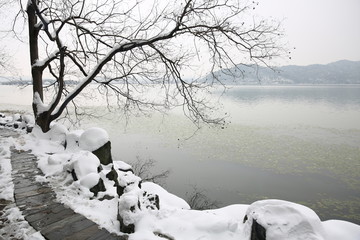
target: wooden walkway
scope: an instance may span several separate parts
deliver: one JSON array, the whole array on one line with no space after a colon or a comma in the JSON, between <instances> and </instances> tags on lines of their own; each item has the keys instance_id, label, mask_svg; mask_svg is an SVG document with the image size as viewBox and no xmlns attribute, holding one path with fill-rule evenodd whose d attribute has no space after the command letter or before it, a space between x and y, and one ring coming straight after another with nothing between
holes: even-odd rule
<instances>
[{"instance_id":1,"label":"wooden walkway","mask_svg":"<svg viewBox=\"0 0 360 240\"><path fill-rule=\"evenodd\" d=\"M55 193L47 183L40 183L35 181L35 176L42 173L37 167L36 162L36 157L28 152L20 151L12 149L11 160L15 202L22 212L25 218L33 228L40 232L46 239L53 240L63 239L80 240L88 239L89 240L110 240L115 239L124 240L128 239L128 236L118 236L110 233L104 229L99 229L98 225L80 214L76 213L71 209L56 201Z\"/></svg>"}]
</instances>

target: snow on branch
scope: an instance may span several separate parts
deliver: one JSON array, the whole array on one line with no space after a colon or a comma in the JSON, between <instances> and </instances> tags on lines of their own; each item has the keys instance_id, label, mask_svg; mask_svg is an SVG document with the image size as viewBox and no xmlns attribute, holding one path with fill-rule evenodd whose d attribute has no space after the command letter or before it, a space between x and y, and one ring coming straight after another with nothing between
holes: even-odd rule
<instances>
[{"instance_id":1,"label":"snow on branch","mask_svg":"<svg viewBox=\"0 0 360 240\"><path fill-rule=\"evenodd\" d=\"M130 93L129 87L145 86L144 82L161 84L167 89L166 85L175 84L177 92L172 94L182 97L181 105L193 121L212 123L220 123L221 119L212 119L204 113L209 109L206 100L196 97L197 89L207 87L222 80L216 78L209 85L192 80L183 79L183 68L193 68L191 61L195 58L211 72L235 66L246 58L254 62L267 64L268 60L281 54L281 49L277 44L277 40L281 34L279 25L255 20L246 21L242 14L251 9L255 3L243 4L238 0L216 0L212 1L196 0L186 0L181 2L150 4L151 11L146 11L142 2L100 0L93 4L87 4L82 0L74 2L66 0L60 3L55 0L45 1L31 0L30 6L34 8L34 13L40 21L33 24L39 27L35 32L43 42L45 52L54 51L41 61L36 58L31 67L40 69L37 79L47 67L57 83L53 86L58 88L56 100L49 110L52 119L58 118L72 101L92 82L100 84L137 106L149 106L158 104L153 102L146 102L134 97ZM76 79L79 84L70 90L66 88L65 79L70 80ZM128 88L124 91L112 86L111 81L120 81ZM168 106L169 91L165 91L163 105ZM41 91L37 90L41 98Z\"/></svg>"}]
</instances>

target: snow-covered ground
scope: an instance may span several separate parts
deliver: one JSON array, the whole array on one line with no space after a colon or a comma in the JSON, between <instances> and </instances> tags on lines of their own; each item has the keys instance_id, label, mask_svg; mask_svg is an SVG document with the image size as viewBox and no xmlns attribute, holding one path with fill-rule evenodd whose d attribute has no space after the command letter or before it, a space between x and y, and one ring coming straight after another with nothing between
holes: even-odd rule
<instances>
[{"instance_id":1,"label":"snow-covered ground","mask_svg":"<svg viewBox=\"0 0 360 240\"><path fill-rule=\"evenodd\" d=\"M19 149L30 150L38 157L38 166L43 172L45 176L38 176L37 181L48 181L57 194L57 199L111 232L121 234L118 213L122 216L124 223L135 224L135 232L129 235L129 240L155 240L172 239L181 240L204 239L208 240L229 239L246 240L250 239L251 229L255 221L265 228L267 239L286 240L314 239L333 240L337 239L348 240L360 240L360 226L347 222L335 220L321 222L315 212L304 206L289 202L278 200L265 200L256 202L250 205L237 204L218 209L200 211L190 209L189 205L182 199L168 192L160 186L153 183L142 183L140 188L138 183L141 179L130 172L119 172L118 181L121 186L126 186L123 194L119 198L113 182L106 177L113 165L118 169L130 168L126 163L118 161L106 166L102 165L99 172L99 160L91 151L108 141L107 133L100 129L90 129L70 132L63 126L55 124L48 133L44 134L37 128L30 134L21 133L19 138L1 138L0 157L1 168L0 197L12 202L5 210L5 217L7 221L4 228L0 230L0 234L7 234L11 231L15 234L21 234L20 238L29 239L42 239L40 235L24 221L20 211L13 205L13 186L11 177L10 146L14 146ZM101 179L107 189L96 196L89 190ZM159 206L152 208L143 196L148 195L159 196ZM10 117L5 117L0 120L10 122L14 120ZM77 180L72 176L71 171L75 171ZM6 239L10 235L3 235Z\"/></svg>"},{"instance_id":2,"label":"snow-covered ground","mask_svg":"<svg viewBox=\"0 0 360 240\"><path fill-rule=\"evenodd\" d=\"M43 240L44 239L40 233L35 231L24 219L21 212L14 202L14 185L12 182L11 174L12 168L10 160L10 146L14 146L15 140L11 137L4 138L0 134L0 201L1 205L0 212L0 238L5 240L10 239L39 240Z\"/></svg>"}]
</instances>

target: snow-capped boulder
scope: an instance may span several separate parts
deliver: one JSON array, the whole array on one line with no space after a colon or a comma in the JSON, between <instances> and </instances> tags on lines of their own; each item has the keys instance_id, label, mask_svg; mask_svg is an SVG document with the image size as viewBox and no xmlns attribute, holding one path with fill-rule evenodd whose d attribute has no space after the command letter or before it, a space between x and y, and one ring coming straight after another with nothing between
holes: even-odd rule
<instances>
[{"instance_id":1,"label":"snow-capped boulder","mask_svg":"<svg viewBox=\"0 0 360 240\"><path fill-rule=\"evenodd\" d=\"M263 201L258 201L250 205L246 213L245 220L245 233L253 239L260 240L260 239L273 240L298 240L302 239L313 240L325 240L325 232L320 219L314 211L302 205L280 200L261 200Z\"/></svg>"},{"instance_id":2,"label":"snow-capped boulder","mask_svg":"<svg viewBox=\"0 0 360 240\"><path fill-rule=\"evenodd\" d=\"M111 148L111 142L109 141L109 137L107 132L103 129L99 128L92 128L85 130L81 135L79 141L79 145L81 149L85 150L90 151L97 156L102 164L105 165L112 163Z\"/></svg>"},{"instance_id":3,"label":"snow-capped boulder","mask_svg":"<svg viewBox=\"0 0 360 240\"><path fill-rule=\"evenodd\" d=\"M4 126L16 129L26 130L27 132L31 132L33 128L34 124L34 119L32 116L28 115L24 115L16 113L11 116L6 116L5 114L1 113L0 114L0 126Z\"/></svg>"},{"instance_id":4,"label":"snow-capped boulder","mask_svg":"<svg viewBox=\"0 0 360 240\"><path fill-rule=\"evenodd\" d=\"M86 130L81 134L79 143L81 148L84 150L90 151L94 151L98 149L104 145L109 141L109 137L107 132L104 129L100 128L94 127Z\"/></svg>"},{"instance_id":5,"label":"snow-capped boulder","mask_svg":"<svg viewBox=\"0 0 360 240\"><path fill-rule=\"evenodd\" d=\"M116 187L116 191L119 197L120 196L123 194L125 187L126 186L121 186L119 183L119 176L118 172L129 172L133 174L134 173L131 166L130 165L125 163L126 162L118 161L114 161L111 165L111 170L106 174L106 178L114 182L114 186Z\"/></svg>"},{"instance_id":6,"label":"snow-capped boulder","mask_svg":"<svg viewBox=\"0 0 360 240\"><path fill-rule=\"evenodd\" d=\"M79 179L80 179L91 173L98 173L98 169L100 165L100 161L99 160L95 155L90 152L86 151L80 151L79 153L74 155L72 160L73 162L73 168L76 174L78 180Z\"/></svg>"},{"instance_id":7,"label":"snow-capped boulder","mask_svg":"<svg viewBox=\"0 0 360 240\"><path fill-rule=\"evenodd\" d=\"M47 133L49 140L59 143L64 146L66 146L66 137L68 133L68 129L63 125L58 123L53 123L55 124L51 124L49 132Z\"/></svg>"},{"instance_id":8,"label":"snow-capped boulder","mask_svg":"<svg viewBox=\"0 0 360 240\"><path fill-rule=\"evenodd\" d=\"M190 210L190 206L189 205L186 201L179 197L171 193L170 193L159 185L151 182L145 182L141 184L142 188L145 192L150 193L157 194L161 200L161 204L160 204L159 208L176 209L185 209Z\"/></svg>"},{"instance_id":9,"label":"snow-capped boulder","mask_svg":"<svg viewBox=\"0 0 360 240\"><path fill-rule=\"evenodd\" d=\"M153 189L159 190L160 186L157 188L151 185L146 189L150 191L147 191L142 188L141 178L134 174L131 168L127 163L119 162L113 166L112 171L116 171L117 181L117 193L119 197L118 215L117 219L119 220L120 224L120 231L126 233L134 233L137 221L140 221L143 216L147 214L148 211L158 211L160 208L160 204L161 200L156 192L152 192ZM169 193L165 194L163 189L163 195L168 197L175 201L175 197L169 196Z\"/></svg>"},{"instance_id":10,"label":"snow-capped boulder","mask_svg":"<svg viewBox=\"0 0 360 240\"><path fill-rule=\"evenodd\" d=\"M100 161L95 155L90 152L86 151L81 151L74 155L71 161L68 171L71 172L74 181L79 181L80 185L87 188L97 196L99 191L106 191L103 180L101 178L99 173L101 169Z\"/></svg>"},{"instance_id":11,"label":"snow-capped boulder","mask_svg":"<svg viewBox=\"0 0 360 240\"><path fill-rule=\"evenodd\" d=\"M345 240L359 240L360 238L360 225L355 224L350 222L338 220L327 220L329 221L325 221L322 223L325 230L327 236L326 240L340 240L338 239Z\"/></svg>"},{"instance_id":12,"label":"snow-capped boulder","mask_svg":"<svg viewBox=\"0 0 360 240\"><path fill-rule=\"evenodd\" d=\"M79 150L80 146L79 145L80 137L84 131L80 130L75 130L77 131L72 131L67 134L66 139L66 150L71 151L75 151Z\"/></svg>"},{"instance_id":13,"label":"snow-capped boulder","mask_svg":"<svg viewBox=\"0 0 360 240\"><path fill-rule=\"evenodd\" d=\"M41 128L37 125L34 126L34 128L31 133L35 138L40 139L49 140L53 142L58 145L62 145L64 148L66 145L66 138L68 133L68 129L63 125L58 123L53 123L52 125L51 123L50 129L48 132L44 133Z\"/></svg>"}]
</instances>

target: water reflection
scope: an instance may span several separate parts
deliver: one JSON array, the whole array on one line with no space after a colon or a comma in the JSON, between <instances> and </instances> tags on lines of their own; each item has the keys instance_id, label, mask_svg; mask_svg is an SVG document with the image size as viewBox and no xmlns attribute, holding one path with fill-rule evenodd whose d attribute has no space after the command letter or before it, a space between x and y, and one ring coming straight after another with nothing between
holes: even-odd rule
<instances>
[{"instance_id":1,"label":"water reflection","mask_svg":"<svg viewBox=\"0 0 360 240\"><path fill-rule=\"evenodd\" d=\"M338 107L349 104L354 105L360 105L360 85L311 85L309 86L237 86L230 89L226 94L226 96L230 97L239 102L247 102L256 103L260 101L274 101L297 102L306 102L310 104L316 102L320 102L333 105Z\"/></svg>"},{"instance_id":2,"label":"water reflection","mask_svg":"<svg viewBox=\"0 0 360 240\"><path fill-rule=\"evenodd\" d=\"M112 143L114 158L128 162L135 161L137 156L143 159L156 159L159 169L171 169L172 173L167 180L167 189L185 198L192 185L207 189L209 197L220 202L224 205L235 203L247 203L266 198L277 198L302 203L313 208L323 219L336 218L360 223L360 125L360 86L239 86L229 90L223 100L225 111L229 114L231 123L224 129L215 129L204 127L192 136L196 129L186 118L174 113L167 116L154 114L149 118L144 117L132 118L128 123L116 113L109 113L106 118L84 119L81 128L96 126L104 128L109 132ZM2 109L10 108L21 109L29 102L25 100L22 106L17 101L0 105ZM98 104L90 109L99 114L107 112L105 107ZM8 89L2 88L0 97L5 96ZM11 95L19 100L24 93ZM31 105L26 107L31 113Z\"/></svg>"}]
</instances>

